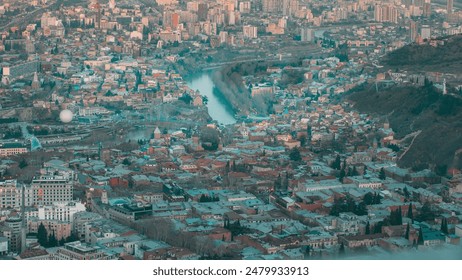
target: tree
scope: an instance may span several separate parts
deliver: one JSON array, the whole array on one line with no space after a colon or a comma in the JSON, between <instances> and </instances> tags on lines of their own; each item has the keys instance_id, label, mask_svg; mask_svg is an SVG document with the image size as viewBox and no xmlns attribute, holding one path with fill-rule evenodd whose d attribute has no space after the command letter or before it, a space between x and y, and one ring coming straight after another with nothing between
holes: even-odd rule
<instances>
[{"instance_id":1,"label":"tree","mask_svg":"<svg viewBox=\"0 0 462 280\"><path fill-rule=\"evenodd\" d=\"M201 132L200 139L202 143L202 147L206 150L211 151L217 150L220 142L220 138L219 133L217 130L212 128L207 127L201 130Z\"/></svg>"},{"instance_id":2,"label":"tree","mask_svg":"<svg viewBox=\"0 0 462 280\"><path fill-rule=\"evenodd\" d=\"M38 242L41 246L46 247L48 247L48 236L47 231L43 223L41 223L38 228L37 235Z\"/></svg>"},{"instance_id":3,"label":"tree","mask_svg":"<svg viewBox=\"0 0 462 280\"><path fill-rule=\"evenodd\" d=\"M372 205L374 201L374 195L370 192L368 192L368 193L364 195L363 200L363 202L367 205Z\"/></svg>"},{"instance_id":4,"label":"tree","mask_svg":"<svg viewBox=\"0 0 462 280\"><path fill-rule=\"evenodd\" d=\"M331 165L332 168L338 170L342 169L341 168L341 160L339 155L337 155L335 160L334 161Z\"/></svg>"},{"instance_id":5,"label":"tree","mask_svg":"<svg viewBox=\"0 0 462 280\"><path fill-rule=\"evenodd\" d=\"M343 242L342 242L339 249L339 254L341 255L345 255L345 247Z\"/></svg>"},{"instance_id":6,"label":"tree","mask_svg":"<svg viewBox=\"0 0 462 280\"><path fill-rule=\"evenodd\" d=\"M448 228L447 218L446 220L445 216L442 220L441 225L441 232L445 233L443 234L447 234L449 233Z\"/></svg>"},{"instance_id":7,"label":"tree","mask_svg":"<svg viewBox=\"0 0 462 280\"><path fill-rule=\"evenodd\" d=\"M418 245L422 245L424 244L423 233L422 227L420 227L419 232L418 240L417 243Z\"/></svg>"},{"instance_id":8,"label":"tree","mask_svg":"<svg viewBox=\"0 0 462 280\"><path fill-rule=\"evenodd\" d=\"M373 201L373 204L381 204L381 200L382 198L380 194L379 193L375 193Z\"/></svg>"},{"instance_id":9,"label":"tree","mask_svg":"<svg viewBox=\"0 0 462 280\"><path fill-rule=\"evenodd\" d=\"M177 99L180 100L187 104L190 104L193 100L193 99L189 94L185 93L180 97Z\"/></svg>"},{"instance_id":10,"label":"tree","mask_svg":"<svg viewBox=\"0 0 462 280\"><path fill-rule=\"evenodd\" d=\"M345 171L343 168L340 172L339 177L340 178L338 178L341 183L343 183L343 180L346 174L345 175Z\"/></svg>"},{"instance_id":11,"label":"tree","mask_svg":"<svg viewBox=\"0 0 462 280\"><path fill-rule=\"evenodd\" d=\"M291 149L289 156L292 161L300 161L302 159L300 153L300 152L297 147L295 147Z\"/></svg>"},{"instance_id":12,"label":"tree","mask_svg":"<svg viewBox=\"0 0 462 280\"><path fill-rule=\"evenodd\" d=\"M369 235L370 233L370 224L368 220L366 226L365 231L365 235Z\"/></svg>"},{"instance_id":13,"label":"tree","mask_svg":"<svg viewBox=\"0 0 462 280\"><path fill-rule=\"evenodd\" d=\"M307 137L305 135L301 135L299 139L300 141L301 146L305 146L307 142Z\"/></svg>"},{"instance_id":14,"label":"tree","mask_svg":"<svg viewBox=\"0 0 462 280\"><path fill-rule=\"evenodd\" d=\"M52 234L49 235L48 240L48 247L54 247L58 246L58 240L57 240L55 235L53 231Z\"/></svg>"},{"instance_id":15,"label":"tree","mask_svg":"<svg viewBox=\"0 0 462 280\"><path fill-rule=\"evenodd\" d=\"M311 245L307 245L305 249L305 257L309 257L311 253Z\"/></svg>"},{"instance_id":16,"label":"tree","mask_svg":"<svg viewBox=\"0 0 462 280\"><path fill-rule=\"evenodd\" d=\"M289 186L289 176L287 172L286 173L285 178L282 183L282 186L285 191L287 191Z\"/></svg>"},{"instance_id":17,"label":"tree","mask_svg":"<svg viewBox=\"0 0 462 280\"><path fill-rule=\"evenodd\" d=\"M131 164L130 160L127 158L125 158L122 162L123 165L127 165L127 166Z\"/></svg>"},{"instance_id":18,"label":"tree","mask_svg":"<svg viewBox=\"0 0 462 280\"><path fill-rule=\"evenodd\" d=\"M431 206L431 205L427 200L423 205L420 211L420 215L418 216L418 220L421 221L425 221L432 220L435 218L435 214L432 209Z\"/></svg>"},{"instance_id":19,"label":"tree","mask_svg":"<svg viewBox=\"0 0 462 280\"><path fill-rule=\"evenodd\" d=\"M356 168L356 166L354 166L352 171L351 176L358 176L359 174L359 173Z\"/></svg>"},{"instance_id":20,"label":"tree","mask_svg":"<svg viewBox=\"0 0 462 280\"><path fill-rule=\"evenodd\" d=\"M227 175L230 171L230 161L228 160L225 167L225 174Z\"/></svg>"},{"instance_id":21,"label":"tree","mask_svg":"<svg viewBox=\"0 0 462 280\"><path fill-rule=\"evenodd\" d=\"M374 225L374 229L373 233L375 234L378 233L382 233L382 228L384 225L384 221L381 221L379 222Z\"/></svg>"},{"instance_id":22,"label":"tree","mask_svg":"<svg viewBox=\"0 0 462 280\"><path fill-rule=\"evenodd\" d=\"M359 203L353 212L354 213L359 216L363 216L368 214L368 210L365 203L361 202L362 203Z\"/></svg>"},{"instance_id":23,"label":"tree","mask_svg":"<svg viewBox=\"0 0 462 280\"><path fill-rule=\"evenodd\" d=\"M409 240L410 228L410 226L408 222L407 225L405 234L405 238L408 240Z\"/></svg>"},{"instance_id":24,"label":"tree","mask_svg":"<svg viewBox=\"0 0 462 280\"><path fill-rule=\"evenodd\" d=\"M23 169L28 166L28 164L26 160L24 159L26 158L21 158L21 159L19 163L19 168L22 169Z\"/></svg>"},{"instance_id":25,"label":"tree","mask_svg":"<svg viewBox=\"0 0 462 280\"><path fill-rule=\"evenodd\" d=\"M414 219L413 214L413 212L412 207L413 209L412 203L410 203L408 208L407 217L412 220Z\"/></svg>"},{"instance_id":26,"label":"tree","mask_svg":"<svg viewBox=\"0 0 462 280\"><path fill-rule=\"evenodd\" d=\"M402 225L402 220L401 211L400 209L402 208L399 208L395 210L392 210L389 217L389 221L390 225Z\"/></svg>"},{"instance_id":27,"label":"tree","mask_svg":"<svg viewBox=\"0 0 462 280\"><path fill-rule=\"evenodd\" d=\"M386 179L386 175L383 166L380 170L379 177L379 179L384 180Z\"/></svg>"},{"instance_id":28,"label":"tree","mask_svg":"<svg viewBox=\"0 0 462 280\"><path fill-rule=\"evenodd\" d=\"M59 241L59 246L64 246L65 242L66 244L64 237L62 237Z\"/></svg>"},{"instance_id":29,"label":"tree","mask_svg":"<svg viewBox=\"0 0 462 280\"><path fill-rule=\"evenodd\" d=\"M403 192L406 199L409 199L410 195L409 191L406 186L403 188Z\"/></svg>"},{"instance_id":30,"label":"tree","mask_svg":"<svg viewBox=\"0 0 462 280\"><path fill-rule=\"evenodd\" d=\"M79 240L78 236L74 233L73 233L68 237L66 238L65 243L73 242Z\"/></svg>"},{"instance_id":31,"label":"tree","mask_svg":"<svg viewBox=\"0 0 462 280\"><path fill-rule=\"evenodd\" d=\"M280 174L279 174L274 183L274 189L275 191L279 191L282 187L282 179Z\"/></svg>"}]
</instances>

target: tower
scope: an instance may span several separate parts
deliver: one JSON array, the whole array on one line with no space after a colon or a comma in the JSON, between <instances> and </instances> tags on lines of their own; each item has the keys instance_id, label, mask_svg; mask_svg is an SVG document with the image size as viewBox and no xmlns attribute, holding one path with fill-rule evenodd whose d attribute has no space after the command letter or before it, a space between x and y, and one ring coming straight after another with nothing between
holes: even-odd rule
<instances>
[{"instance_id":1,"label":"tower","mask_svg":"<svg viewBox=\"0 0 462 280\"><path fill-rule=\"evenodd\" d=\"M443 87L442 92L443 90L443 95L446 95L447 93L446 83L446 79L443 79Z\"/></svg>"},{"instance_id":2,"label":"tower","mask_svg":"<svg viewBox=\"0 0 462 280\"><path fill-rule=\"evenodd\" d=\"M38 78L38 75L36 71L34 74L33 80L31 85L32 89L36 90L39 89L41 84Z\"/></svg>"},{"instance_id":3,"label":"tower","mask_svg":"<svg viewBox=\"0 0 462 280\"><path fill-rule=\"evenodd\" d=\"M159 128L157 126L154 131L154 139L160 139L161 137L161 132Z\"/></svg>"}]
</instances>

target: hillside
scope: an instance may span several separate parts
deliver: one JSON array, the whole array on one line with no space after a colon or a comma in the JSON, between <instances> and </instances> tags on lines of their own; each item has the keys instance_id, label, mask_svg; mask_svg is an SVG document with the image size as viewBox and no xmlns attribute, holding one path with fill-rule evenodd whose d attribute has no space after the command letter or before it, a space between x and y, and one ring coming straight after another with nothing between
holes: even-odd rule
<instances>
[{"instance_id":1,"label":"hillside","mask_svg":"<svg viewBox=\"0 0 462 280\"><path fill-rule=\"evenodd\" d=\"M388 116L391 126L394 130L398 139L418 130L422 130L407 153L400 160L399 164L406 167L425 167L444 166L462 168L462 152L460 158L454 154L462 147L462 99L458 96L443 95L436 90L430 84L425 87L394 87L381 92L373 90L364 90L353 93L348 98L355 103L354 107L361 112L368 113L378 116Z\"/></svg>"},{"instance_id":2,"label":"hillside","mask_svg":"<svg viewBox=\"0 0 462 280\"><path fill-rule=\"evenodd\" d=\"M387 68L396 69L396 68L419 72L420 71L425 71L451 73L459 75L462 73L462 35L456 35L435 41L436 47L429 44L421 44L423 45L413 44L407 45L397 50L390 53L384 58L382 62ZM444 44L439 44L444 42Z\"/></svg>"}]
</instances>

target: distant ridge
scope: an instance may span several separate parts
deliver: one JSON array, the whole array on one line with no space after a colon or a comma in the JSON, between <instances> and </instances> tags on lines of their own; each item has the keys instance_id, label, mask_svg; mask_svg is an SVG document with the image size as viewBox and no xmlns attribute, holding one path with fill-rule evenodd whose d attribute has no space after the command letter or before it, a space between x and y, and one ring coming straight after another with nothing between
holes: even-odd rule
<instances>
[{"instance_id":1,"label":"distant ridge","mask_svg":"<svg viewBox=\"0 0 462 280\"><path fill-rule=\"evenodd\" d=\"M431 40L422 44L410 44L388 54L381 62L386 67L381 71L400 71L404 70L409 74L421 73L425 75L436 72L448 74L451 79L451 93L443 96L441 88L436 88L431 81L427 80L423 86L407 84L395 85L388 88L378 90L371 84L357 90L347 97L358 111L378 116L387 116L390 123L395 133L395 138L400 139L406 136L420 131L407 152L403 156L401 150L399 165L416 169L430 168L436 170L440 170L452 167L462 169L462 92L452 87L462 84L462 35L456 35Z\"/></svg>"},{"instance_id":2,"label":"distant ridge","mask_svg":"<svg viewBox=\"0 0 462 280\"><path fill-rule=\"evenodd\" d=\"M427 71L462 74L462 34L437 39L421 44L413 44L407 45L390 53L384 58L383 63L386 66L392 69L398 68L413 71Z\"/></svg>"}]
</instances>

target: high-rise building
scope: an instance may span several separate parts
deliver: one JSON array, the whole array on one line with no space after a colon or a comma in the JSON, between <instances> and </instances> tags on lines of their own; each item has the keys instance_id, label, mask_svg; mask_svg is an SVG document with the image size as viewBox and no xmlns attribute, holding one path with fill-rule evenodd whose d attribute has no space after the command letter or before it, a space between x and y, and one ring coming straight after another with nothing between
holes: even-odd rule
<instances>
[{"instance_id":1,"label":"high-rise building","mask_svg":"<svg viewBox=\"0 0 462 280\"><path fill-rule=\"evenodd\" d=\"M374 17L375 21L380 22L390 22L397 23L398 21L398 12L397 8L392 5L376 5L374 11Z\"/></svg>"},{"instance_id":2,"label":"high-rise building","mask_svg":"<svg viewBox=\"0 0 462 280\"><path fill-rule=\"evenodd\" d=\"M31 184L34 194L34 198L36 198L36 205L51 205L56 202L67 202L72 201L73 197L73 184L70 179L66 174L60 174L56 175L52 173L47 174L38 176L39 177L34 178Z\"/></svg>"},{"instance_id":3,"label":"high-rise building","mask_svg":"<svg viewBox=\"0 0 462 280\"><path fill-rule=\"evenodd\" d=\"M306 27L302 27L301 30L301 41L304 42L312 42L314 38L314 34L313 29Z\"/></svg>"},{"instance_id":4,"label":"high-rise building","mask_svg":"<svg viewBox=\"0 0 462 280\"><path fill-rule=\"evenodd\" d=\"M9 242L8 238L4 237L0 235L0 256L7 255L9 250L9 245L8 247Z\"/></svg>"},{"instance_id":5,"label":"high-rise building","mask_svg":"<svg viewBox=\"0 0 462 280\"><path fill-rule=\"evenodd\" d=\"M244 38L248 38L252 39L257 38L257 27L255 26L247 25L243 27L243 32Z\"/></svg>"},{"instance_id":6,"label":"high-rise building","mask_svg":"<svg viewBox=\"0 0 462 280\"><path fill-rule=\"evenodd\" d=\"M293 16L299 9L299 4L298 0L282 0L282 7L279 8L282 9L282 14L285 16Z\"/></svg>"},{"instance_id":7,"label":"high-rise building","mask_svg":"<svg viewBox=\"0 0 462 280\"><path fill-rule=\"evenodd\" d=\"M410 42L415 42L417 38L418 35L417 30L417 24L416 22L411 20L410 23Z\"/></svg>"},{"instance_id":8,"label":"high-rise building","mask_svg":"<svg viewBox=\"0 0 462 280\"><path fill-rule=\"evenodd\" d=\"M15 208L19 208L21 204L21 201L20 190L17 186L17 181L15 180L6 180L8 181L0 182L0 209Z\"/></svg>"},{"instance_id":9,"label":"high-rise building","mask_svg":"<svg viewBox=\"0 0 462 280\"><path fill-rule=\"evenodd\" d=\"M52 259L61 260L107 260L116 259L116 255L111 251L105 250L105 248L97 245L89 245L82 243L79 241L74 241L76 242L66 243L64 247L60 247L54 255Z\"/></svg>"},{"instance_id":10,"label":"high-rise building","mask_svg":"<svg viewBox=\"0 0 462 280\"><path fill-rule=\"evenodd\" d=\"M251 9L251 3L250 1L246 1L244 2L240 2L239 5L239 11L242 13L250 13Z\"/></svg>"},{"instance_id":11,"label":"high-rise building","mask_svg":"<svg viewBox=\"0 0 462 280\"><path fill-rule=\"evenodd\" d=\"M447 0L447 12L448 14L452 14L453 12L453 0Z\"/></svg>"},{"instance_id":12,"label":"high-rise building","mask_svg":"<svg viewBox=\"0 0 462 280\"><path fill-rule=\"evenodd\" d=\"M75 214L79 212L86 211L85 205L79 202L71 201L73 202L57 202L52 205L44 206L45 205L40 205L35 208L26 212L26 216L29 218L36 218L40 220L50 220L65 221L72 222Z\"/></svg>"},{"instance_id":13,"label":"high-rise building","mask_svg":"<svg viewBox=\"0 0 462 280\"><path fill-rule=\"evenodd\" d=\"M63 173L59 174L48 173L34 178L30 186L24 186L18 184L16 180L8 180L0 183L0 209L12 208L19 209L22 205L22 194L24 191L24 206L29 207L29 206L50 205L57 203L65 203L73 201L73 184L70 177Z\"/></svg>"},{"instance_id":14,"label":"high-rise building","mask_svg":"<svg viewBox=\"0 0 462 280\"><path fill-rule=\"evenodd\" d=\"M11 252L20 253L21 251L21 243L22 237L21 239L22 229L22 219L19 217L10 217L5 221L4 225L10 229L9 238L9 249Z\"/></svg>"},{"instance_id":15,"label":"high-rise building","mask_svg":"<svg viewBox=\"0 0 462 280\"><path fill-rule=\"evenodd\" d=\"M171 22L172 20L171 25L173 30L174 29L176 30L178 28L180 21L180 17L178 13L173 13L171 17Z\"/></svg>"},{"instance_id":16,"label":"high-rise building","mask_svg":"<svg viewBox=\"0 0 462 280\"><path fill-rule=\"evenodd\" d=\"M220 43L222 44L226 44L227 42L228 36L228 32L226 31L220 31L219 35L220 39Z\"/></svg>"},{"instance_id":17,"label":"high-rise building","mask_svg":"<svg viewBox=\"0 0 462 280\"><path fill-rule=\"evenodd\" d=\"M423 6L423 16L426 17L430 17L431 15L431 5L430 1L426 2L425 2Z\"/></svg>"},{"instance_id":18,"label":"high-rise building","mask_svg":"<svg viewBox=\"0 0 462 280\"><path fill-rule=\"evenodd\" d=\"M208 5L205 3L199 3L197 12L198 18L199 21L203 21L207 20L208 9Z\"/></svg>"},{"instance_id":19,"label":"high-rise building","mask_svg":"<svg viewBox=\"0 0 462 280\"><path fill-rule=\"evenodd\" d=\"M281 11L282 9L283 1L279 0L262 0L262 11L268 13L277 13ZM284 0L286 1L288 0Z\"/></svg>"},{"instance_id":20,"label":"high-rise building","mask_svg":"<svg viewBox=\"0 0 462 280\"><path fill-rule=\"evenodd\" d=\"M425 39L429 39L431 36L431 27L428 25L422 25L421 30L421 38L425 40Z\"/></svg>"}]
</instances>

